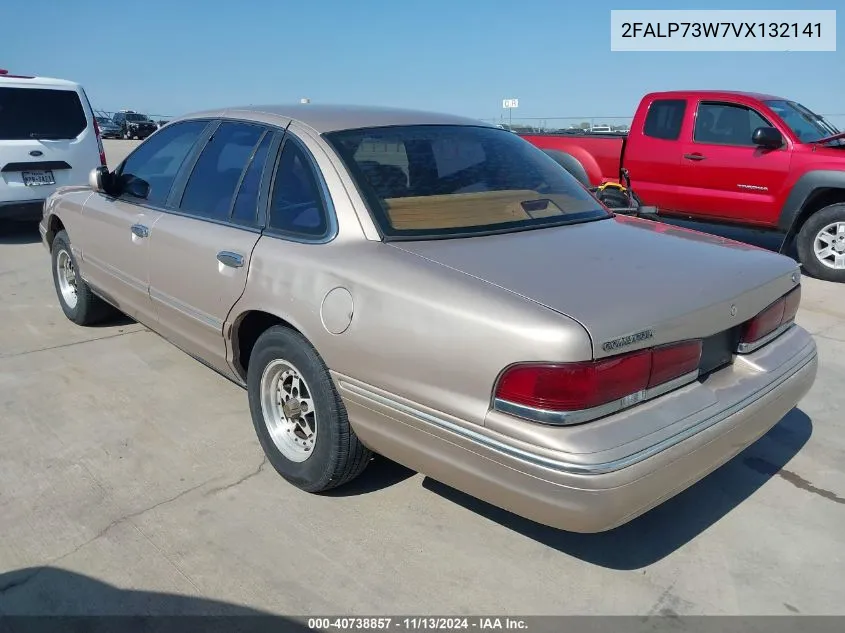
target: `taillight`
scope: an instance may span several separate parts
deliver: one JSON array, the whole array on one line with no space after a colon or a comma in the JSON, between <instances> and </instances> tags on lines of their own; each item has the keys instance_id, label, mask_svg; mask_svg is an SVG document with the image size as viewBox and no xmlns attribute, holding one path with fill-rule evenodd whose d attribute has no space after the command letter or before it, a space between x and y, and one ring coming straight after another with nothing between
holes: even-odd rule
<instances>
[{"instance_id":1,"label":"taillight","mask_svg":"<svg viewBox=\"0 0 845 633\"><path fill-rule=\"evenodd\" d=\"M799 286L779 299L743 325L738 352L743 353L748 353L758 349L780 333L780 331L793 322L796 316L801 301L801 287Z\"/></svg>"},{"instance_id":2,"label":"taillight","mask_svg":"<svg viewBox=\"0 0 845 633\"><path fill-rule=\"evenodd\" d=\"M614 403L616 410L635 404L659 394L651 391L687 375L690 381L695 380L703 346L701 340L692 340L591 361L560 364L539 364L529 363L513 365L500 376L495 389L495 397L498 408L512 412L520 408L523 415L526 409L562 413L581 412ZM583 421L591 417L590 416L573 416L573 421ZM597 417L613 411L599 411Z\"/></svg>"},{"instance_id":3,"label":"taillight","mask_svg":"<svg viewBox=\"0 0 845 633\"><path fill-rule=\"evenodd\" d=\"M702 350L702 340L694 340L680 343L661 346L652 349L652 365L648 388L655 387L697 370L701 360Z\"/></svg>"},{"instance_id":4,"label":"taillight","mask_svg":"<svg viewBox=\"0 0 845 633\"><path fill-rule=\"evenodd\" d=\"M99 151L100 160L102 167L107 165L105 153L100 130L97 122L95 117L93 123Z\"/></svg>"}]
</instances>

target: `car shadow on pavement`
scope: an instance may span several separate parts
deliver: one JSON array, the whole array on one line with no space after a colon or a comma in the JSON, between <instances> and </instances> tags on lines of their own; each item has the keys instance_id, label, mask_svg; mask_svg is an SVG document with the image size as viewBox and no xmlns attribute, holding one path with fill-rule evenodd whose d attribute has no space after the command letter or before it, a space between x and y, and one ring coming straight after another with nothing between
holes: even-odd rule
<instances>
[{"instance_id":1,"label":"car shadow on pavement","mask_svg":"<svg viewBox=\"0 0 845 633\"><path fill-rule=\"evenodd\" d=\"M640 569L663 559L710 527L749 497L777 473L800 451L812 434L812 422L801 409L794 409L766 434L717 470L676 496L629 523L607 532L596 534L583 534L568 532L544 526L493 506L428 478L424 479L423 486L431 491L505 527L571 556L599 566L620 570Z\"/></svg>"},{"instance_id":2,"label":"car shadow on pavement","mask_svg":"<svg viewBox=\"0 0 845 633\"><path fill-rule=\"evenodd\" d=\"M131 317L123 313L117 313L113 316L111 316L103 321L88 325L87 328L107 328L122 327L138 323L137 321Z\"/></svg>"},{"instance_id":3,"label":"car shadow on pavement","mask_svg":"<svg viewBox=\"0 0 845 633\"><path fill-rule=\"evenodd\" d=\"M296 632L309 630L305 623L259 610L220 601L183 595L122 589L85 575L48 566L21 569L0 574L0 631L55 630L120 630L124 632L164 630L178 632L195 630L199 632L264 631ZM59 626L66 617L66 626Z\"/></svg>"},{"instance_id":4,"label":"car shadow on pavement","mask_svg":"<svg viewBox=\"0 0 845 633\"><path fill-rule=\"evenodd\" d=\"M350 482L340 487L323 492L322 496L339 497L355 496L375 492L395 485L416 475L416 472L388 459L376 454L363 473Z\"/></svg>"},{"instance_id":5,"label":"car shadow on pavement","mask_svg":"<svg viewBox=\"0 0 845 633\"><path fill-rule=\"evenodd\" d=\"M40 242L41 240L37 222L20 222L0 221L0 245L7 244L32 244Z\"/></svg>"}]
</instances>

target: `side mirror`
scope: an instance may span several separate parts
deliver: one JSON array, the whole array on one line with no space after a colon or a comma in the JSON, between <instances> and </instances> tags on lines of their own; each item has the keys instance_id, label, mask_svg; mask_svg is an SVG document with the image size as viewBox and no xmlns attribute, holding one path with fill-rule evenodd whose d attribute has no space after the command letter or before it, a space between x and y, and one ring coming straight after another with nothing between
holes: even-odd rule
<instances>
[{"instance_id":1,"label":"side mirror","mask_svg":"<svg viewBox=\"0 0 845 633\"><path fill-rule=\"evenodd\" d=\"M782 147L784 140L782 135L775 127L759 127L752 133L752 140L754 144L767 149L777 149Z\"/></svg>"},{"instance_id":2,"label":"side mirror","mask_svg":"<svg viewBox=\"0 0 845 633\"><path fill-rule=\"evenodd\" d=\"M89 184L94 191L101 192L105 192L105 183L109 173L107 166L100 166L93 169L89 172Z\"/></svg>"},{"instance_id":3,"label":"side mirror","mask_svg":"<svg viewBox=\"0 0 845 633\"><path fill-rule=\"evenodd\" d=\"M140 178L130 176L123 184L122 192L139 199L146 199L148 196L150 188L149 183Z\"/></svg>"}]
</instances>

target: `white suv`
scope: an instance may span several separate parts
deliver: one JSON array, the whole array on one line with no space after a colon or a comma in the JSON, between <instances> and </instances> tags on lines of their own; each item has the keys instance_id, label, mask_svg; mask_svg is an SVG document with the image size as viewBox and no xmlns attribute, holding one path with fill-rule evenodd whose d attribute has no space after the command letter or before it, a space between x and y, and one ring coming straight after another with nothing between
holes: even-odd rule
<instances>
[{"instance_id":1,"label":"white suv","mask_svg":"<svg viewBox=\"0 0 845 633\"><path fill-rule=\"evenodd\" d=\"M37 220L41 218L44 200L60 186L87 184L90 170L106 163L102 141L90 104L82 87L78 84L65 80L15 75L0 69L0 220Z\"/></svg>"}]
</instances>

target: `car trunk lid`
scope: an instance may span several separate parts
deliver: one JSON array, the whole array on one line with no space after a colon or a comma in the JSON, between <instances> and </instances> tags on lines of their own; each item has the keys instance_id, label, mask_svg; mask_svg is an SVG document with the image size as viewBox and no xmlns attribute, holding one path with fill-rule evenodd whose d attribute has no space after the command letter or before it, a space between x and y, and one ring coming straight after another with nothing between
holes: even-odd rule
<instances>
[{"instance_id":1,"label":"car trunk lid","mask_svg":"<svg viewBox=\"0 0 845 633\"><path fill-rule=\"evenodd\" d=\"M581 322L591 336L595 358L692 338L706 339L701 371L729 362L739 327L799 283L798 266L790 259L756 247L670 225L620 216L609 219L567 226L469 238L392 243L396 247L491 283Z\"/></svg>"}]
</instances>

